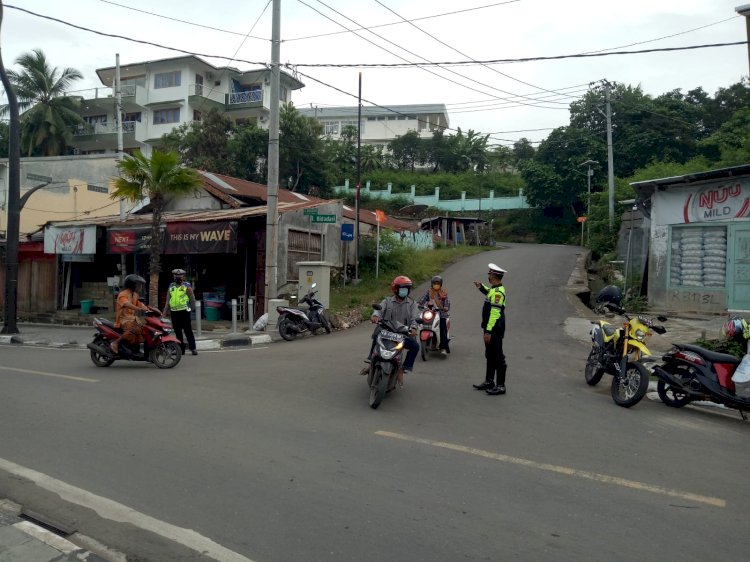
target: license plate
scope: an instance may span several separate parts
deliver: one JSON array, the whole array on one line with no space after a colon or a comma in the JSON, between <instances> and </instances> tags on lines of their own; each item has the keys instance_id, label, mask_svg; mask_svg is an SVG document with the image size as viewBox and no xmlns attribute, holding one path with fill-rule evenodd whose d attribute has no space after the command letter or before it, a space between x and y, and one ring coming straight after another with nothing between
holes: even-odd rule
<instances>
[{"instance_id":1,"label":"license plate","mask_svg":"<svg viewBox=\"0 0 750 562\"><path fill-rule=\"evenodd\" d=\"M381 338L392 341L399 342L404 341L404 335L396 333L385 330L381 330L380 334Z\"/></svg>"}]
</instances>

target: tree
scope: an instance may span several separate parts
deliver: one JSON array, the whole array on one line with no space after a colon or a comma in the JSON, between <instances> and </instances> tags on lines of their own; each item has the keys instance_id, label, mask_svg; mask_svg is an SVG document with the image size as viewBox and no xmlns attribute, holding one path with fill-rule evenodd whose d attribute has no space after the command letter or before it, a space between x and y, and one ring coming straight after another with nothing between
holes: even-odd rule
<instances>
[{"instance_id":1,"label":"tree","mask_svg":"<svg viewBox=\"0 0 750 562\"><path fill-rule=\"evenodd\" d=\"M15 89L19 102L19 107L23 113L21 119L22 150L29 156L37 155L48 156L65 154L67 147L72 140L74 127L83 122L78 112L78 100L64 95L74 81L82 78L80 72L72 68L59 69L50 67L45 54L38 48L29 53L22 54L15 62L22 68L20 72L9 70L8 75Z\"/></svg>"},{"instance_id":2,"label":"tree","mask_svg":"<svg viewBox=\"0 0 750 562\"><path fill-rule=\"evenodd\" d=\"M517 164L521 164L532 159L535 153L535 149L529 140L524 137L514 143L512 151Z\"/></svg>"},{"instance_id":3,"label":"tree","mask_svg":"<svg viewBox=\"0 0 750 562\"><path fill-rule=\"evenodd\" d=\"M292 178L292 185L289 189L308 192L310 187L315 186L326 185L328 164L323 160L322 124L313 118L303 116L292 104L288 103L280 107L280 139L279 178Z\"/></svg>"},{"instance_id":4,"label":"tree","mask_svg":"<svg viewBox=\"0 0 750 562\"><path fill-rule=\"evenodd\" d=\"M185 195L197 188L202 183L199 176L194 170L180 166L179 155L175 152L165 152L154 150L150 159L138 152L131 156L127 155L117 165L120 175L114 182L115 189L111 195L113 199L124 198L134 202L149 198L152 209L149 274L150 272L149 303L153 306L158 306L158 283L161 267L162 239L160 233L165 203L170 198Z\"/></svg>"},{"instance_id":5,"label":"tree","mask_svg":"<svg viewBox=\"0 0 750 562\"><path fill-rule=\"evenodd\" d=\"M424 163L424 154L423 143L418 132L413 130L397 137L388 144L388 146L393 162L398 169L405 170L414 171L416 165Z\"/></svg>"},{"instance_id":6,"label":"tree","mask_svg":"<svg viewBox=\"0 0 750 562\"><path fill-rule=\"evenodd\" d=\"M361 147L361 170L364 172L369 172L373 170L384 168L384 160L383 150L381 146L366 145Z\"/></svg>"},{"instance_id":7,"label":"tree","mask_svg":"<svg viewBox=\"0 0 750 562\"><path fill-rule=\"evenodd\" d=\"M228 146L229 138L236 128L230 118L220 113L215 109L211 109L203 115L203 120L185 123L163 136L161 140L160 149L167 152L173 150L179 153L184 164L190 167L225 174L231 173L232 164L228 159L229 150Z\"/></svg>"}]
</instances>

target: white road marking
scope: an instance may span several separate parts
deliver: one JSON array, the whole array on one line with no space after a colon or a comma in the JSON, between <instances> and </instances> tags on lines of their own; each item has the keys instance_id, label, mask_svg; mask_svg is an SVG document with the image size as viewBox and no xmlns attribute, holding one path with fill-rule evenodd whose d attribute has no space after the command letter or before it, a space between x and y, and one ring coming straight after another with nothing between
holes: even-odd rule
<instances>
[{"instance_id":1,"label":"white road marking","mask_svg":"<svg viewBox=\"0 0 750 562\"><path fill-rule=\"evenodd\" d=\"M503 462L580 478L668 496L722 508L726 507L726 501L720 498L705 496L644 483L598 473L524 459L450 443L430 440L402 434L384 431L375 431L376 435L412 442L474 455Z\"/></svg>"},{"instance_id":2,"label":"white road marking","mask_svg":"<svg viewBox=\"0 0 750 562\"><path fill-rule=\"evenodd\" d=\"M27 374L51 377L77 381L81 382L98 383L100 380L61 374L39 371L4 366L0 365L0 370L4 370Z\"/></svg>"},{"instance_id":3,"label":"white road marking","mask_svg":"<svg viewBox=\"0 0 750 562\"><path fill-rule=\"evenodd\" d=\"M228 549L190 529L181 528L148 516L120 503L91 493L36 471L16 464L10 461L0 458L0 469L29 480L44 489L57 494L64 500L94 510L99 516L113 521L130 524L147 531L155 533L172 541L176 542L221 562L254 562L235 552Z\"/></svg>"}]
</instances>

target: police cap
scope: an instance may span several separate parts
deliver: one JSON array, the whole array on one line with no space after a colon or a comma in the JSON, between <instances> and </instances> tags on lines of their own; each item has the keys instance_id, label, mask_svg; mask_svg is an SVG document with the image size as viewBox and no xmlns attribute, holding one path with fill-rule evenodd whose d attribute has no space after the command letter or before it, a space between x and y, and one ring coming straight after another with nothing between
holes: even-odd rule
<instances>
[{"instance_id":1,"label":"police cap","mask_svg":"<svg viewBox=\"0 0 750 562\"><path fill-rule=\"evenodd\" d=\"M489 272L487 273L503 276L506 272L507 271L498 266L492 263L491 262L488 266L489 268Z\"/></svg>"}]
</instances>

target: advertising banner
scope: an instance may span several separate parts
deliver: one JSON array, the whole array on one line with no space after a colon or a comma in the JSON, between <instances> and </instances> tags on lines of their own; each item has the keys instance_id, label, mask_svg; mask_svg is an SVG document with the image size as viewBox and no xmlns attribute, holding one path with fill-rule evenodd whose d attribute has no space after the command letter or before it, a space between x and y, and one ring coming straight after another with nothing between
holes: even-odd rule
<instances>
[{"instance_id":1,"label":"advertising banner","mask_svg":"<svg viewBox=\"0 0 750 562\"><path fill-rule=\"evenodd\" d=\"M107 253L114 254L148 253L151 240L151 226L141 226L143 227L119 228L109 228L107 235Z\"/></svg>"},{"instance_id":2,"label":"advertising banner","mask_svg":"<svg viewBox=\"0 0 750 562\"><path fill-rule=\"evenodd\" d=\"M49 226L45 228L44 239L44 252L48 254L58 254L71 255L92 254L96 254L96 226L86 226L64 227Z\"/></svg>"},{"instance_id":3,"label":"advertising banner","mask_svg":"<svg viewBox=\"0 0 750 562\"><path fill-rule=\"evenodd\" d=\"M676 224L701 223L731 220L750 216L750 180L746 178L734 178L721 181L706 183L695 186L689 186L673 188L666 191L658 191L652 196L658 205L657 224ZM657 210L657 204L653 206Z\"/></svg>"},{"instance_id":4,"label":"advertising banner","mask_svg":"<svg viewBox=\"0 0 750 562\"><path fill-rule=\"evenodd\" d=\"M223 221L216 222L182 222L168 223L166 229L165 254L181 254L236 253L237 249L237 222Z\"/></svg>"}]
</instances>

